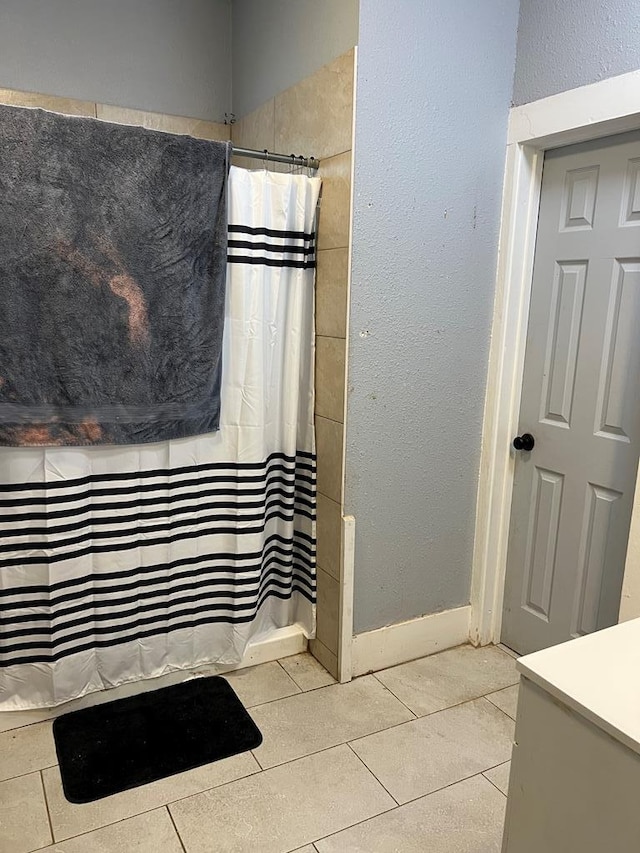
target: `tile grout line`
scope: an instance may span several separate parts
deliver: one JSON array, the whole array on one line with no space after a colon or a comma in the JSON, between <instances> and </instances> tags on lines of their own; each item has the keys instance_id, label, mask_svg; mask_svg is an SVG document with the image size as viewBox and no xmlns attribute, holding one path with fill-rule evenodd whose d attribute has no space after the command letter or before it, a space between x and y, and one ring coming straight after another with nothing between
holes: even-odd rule
<instances>
[{"instance_id":1,"label":"tile grout line","mask_svg":"<svg viewBox=\"0 0 640 853\"><path fill-rule=\"evenodd\" d=\"M506 759L508 760L504 761L485 769L485 770L481 771L481 773L489 772L498 768L510 762L512 760L510 759Z\"/></svg>"},{"instance_id":2,"label":"tile grout line","mask_svg":"<svg viewBox=\"0 0 640 853\"><path fill-rule=\"evenodd\" d=\"M301 693L305 694L313 692L322 689L326 687L332 686L337 683L334 678L332 683L309 688L305 690L295 679L293 675L287 672L278 659L278 662L281 666L283 670L300 689ZM329 676L330 674L326 669L325 671ZM333 679L333 675L329 677ZM291 694L294 695L300 695L298 694ZM287 696L282 698L288 698ZM258 707L257 705L252 707ZM267 703L261 703L264 704L269 704ZM323 664L318 664L321 666Z\"/></svg>"},{"instance_id":3,"label":"tile grout line","mask_svg":"<svg viewBox=\"0 0 640 853\"><path fill-rule=\"evenodd\" d=\"M322 168L322 163L326 161L343 155L349 153L351 153L353 149L350 147L342 151L323 157L318 157L318 159Z\"/></svg>"},{"instance_id":4,"label":"tile grout line","mask_svg":"<svg viewBox=\"0 0 640 853\"><path fill-rule=\"evenodd\" d=\"M514 724L517 720L513 717L506 711L491 700L490 696L502 691L498 690L499 691L493 691L489 694L484 694L482 698L486 698L485 699L492 704L491 705L499 710L508 717ZM516 685L510 685L513 686L518 686ZM510 689L508 688L502 688L505 689Z\"/></svg>"},{"instance_id":5,"label":"tile grout line","mask_svg":"<svg viewBox=\"0 0 640 853\"><path fill-rule=\"evenodd\" d=\"M301 694L305 692L301 686L289 672L282 665L281 660L277 659L275 662L279 667L285 675L293 684ZM299 693L294 694L289 695L299 695ZM258 703L261 705L266 703ZM259 707L259 705L255 705L257 706L252 707ZM287 697L281 697L284 698L289 698Z\"/></svg>"},{"instance_id":6,"label":"tile grout line","mask_svg":"<svg viewBox=\"0 0 640 853\"><path fill-rule=\"evenodd\" d=\"M9 781L31 775L35 773L41 773L45 770L54 768L59 766L57 763L52 765L48 765L44 767L33 768L33 769L25 773L20 773L14 776L11 776L0 780L0 784L3 782Z\"/></svg>"},{"instance_id":7,"label":"tile grout line","mask_svg":"<svg viewBox=\"0 0 640 853\"><path fill-rule=\"evenodd\" d=\"M504 794L504 793L492 780L485 776L485 773L488 771L484 771L479 775L482 775L484 779L492 785L505 799L506 800L508 796Z\"/></svg>"},{"instance_id":8,"label":"tile grout line","mask_svg":"<svg viewBox=\"0 0 640 853\"><path fill-rule=\"evenodd\" d=\"M398 696L386 685L381 681L377 678L376 673L371 673L371 674L381 686L389 692L393 696L412 714L414 719L418 719L417 714Z\"/></svg>"},{"instance_id":9,"label":"tile grout line","mask_svg":"<svg viewBox=\"0 0 640 853\"><path fill-rule=\"evenodd\" d=\"M0 731L0 737L5 734L17 731L44 723L52 722L57 717L47 717L47 718L26 723L14 726Z\"/></svg>"},{"instance_id":10,"label":"tile grout line","mask_svg":"<svg viewBox=\"0 0 640 853\"><path fill-rule=\"evenodd\" d=\"M349 742L346 744L352 753L367 771L379 784L387 793L389 795L396 805L386 811L390 811L400 806L400 804L396 798L373 771L355 751Z\"/></svg>"},{"instance_id":11,"label":"tile grout line","mask_svg":"<svg viewBox=\"0 0 640 853\"><path fill-rule=\"evenodd\" d=\"M442 786L426 793L410 799L400 804L402 806L414 803L423 798L450 788L462 782L469 781L470 779L482 777L487 782L491 782L483 774L492 768L488 768L485 770L476 772L455 781Z\"/></svg>"},{"instance_id":12,"label":"tile grout line","mask_svg":"<svg viewBox=\"0 0 640 853\"><path fill-rule=\"evenodd\" d=\"M488 697L497 693L519 686L519 680L514 683L498 689L489 691L483 695L486 697Z\"/></svg>"},{"instance_id":13,"label":"tile grout line","mask_svg":"<svg viewBox=\"0 0 640 853\"><path fill-rule=\"evenodd\" d=\"M324 334L316 333L315 337L318 338L328 338L334 340L339 340L343 341L346 340L346 336L341 336Z\"/></svg>"},{"instance_id":14,"label":"tile grout line","mask_svg":"<svg viewBox=\"0 0 640 853\"><path fill-rule=\"evenodd\" d=\"M314 411L314 416L317 417L327 420L340 425L344 427L344 422L342 421L337 421L334 419L320 414L316 411ZM341 340L346 340L344 339L338 339Z\"/></svg>"},{"instance_id":15,"label":"tile grout line","mask_svg":"<svg viewBox=\"0 0 640 853\"><path fill-rule=\"evenodd\" d=\"M365 769L380 785L389 795L396 805L349 825L327 835L315 839L311 844L317 852L316 843L330 838L342 832L359 826L377 818L378 817L392 813L400 808L400 805L395 798L366 765L358 755L351 749L351 751L363 765Z\"/></svg>"},{"instance_id":16,"label":"tile grout line","mask_svg":"<svg viewBox=\"0 0 640 853\"><path fill-rule=\"evenodd\" d=\"M48 822L51 838L51 845L56 844L56 841L54 833L52 820L47 795L46 789L44 784L44 780L42 771L41 769L38 773L42 790Z\"/></svg>"},{"instance_id":17,"label":"tile grout line","mask_svg":"<svg viewBox=\"0 0 640 853\"><path fill-rule=\"evenodd\" d=\"M168 815L177 837L180 845L183 851L183 853L187 853L185 844L182 839L172 814L167 804L163 808L165 809Z\"/></svg>"}]
</instances>

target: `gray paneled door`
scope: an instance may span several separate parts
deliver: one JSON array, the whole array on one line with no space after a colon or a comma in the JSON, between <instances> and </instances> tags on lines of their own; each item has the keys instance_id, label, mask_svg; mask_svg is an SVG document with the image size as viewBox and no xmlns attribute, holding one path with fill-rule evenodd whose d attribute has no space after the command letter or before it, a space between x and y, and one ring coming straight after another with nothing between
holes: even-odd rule
<instances>
[{"instance_id":1,"label":"gray paneled door","mask_svg":"<svg viewBox=\"0 0 640 853\"><path fill-rule=\"evenodd\" d=\"M516 450L515 479L510 526L502 642L523 654L617 623L640 443L640 134L634 133L548 152L545 156L518 434L531 433L536 441L532 450Z\"/></svg>"}]
</instances>

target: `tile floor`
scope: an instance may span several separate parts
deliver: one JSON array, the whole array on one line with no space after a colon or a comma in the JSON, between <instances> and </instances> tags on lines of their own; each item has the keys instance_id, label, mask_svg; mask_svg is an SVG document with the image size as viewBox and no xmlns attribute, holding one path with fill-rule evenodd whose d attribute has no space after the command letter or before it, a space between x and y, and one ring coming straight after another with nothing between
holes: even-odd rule
<instances>
[{"instance_id":1,"label":"tile floor","mask_svg":"<svg viewBox=\"0 0 640 853\"><path fill-rule=\"evenodd\" d=\"M227 676L264 734L263 746L250 752L87 805L70 805L63 795L49 721L0 732L0 853L30 853L38 849L58 853L375 853L500 853L518 684L514 659L502 649L461 647L338 685L309 654L299 655Z\"/></svg>"}]
</instances>

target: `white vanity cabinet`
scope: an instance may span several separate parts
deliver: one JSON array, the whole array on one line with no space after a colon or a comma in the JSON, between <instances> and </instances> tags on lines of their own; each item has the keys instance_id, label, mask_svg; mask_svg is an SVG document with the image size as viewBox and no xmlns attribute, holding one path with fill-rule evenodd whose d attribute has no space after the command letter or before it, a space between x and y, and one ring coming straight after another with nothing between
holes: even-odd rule
<instances>
[{"instance_id":1,"label":"white vanity cabinet","mask_svg":"<svg viewBox=\"0 0 640 853\"><path fill-rule=\"evenodd\" d=\"M516 727L502 853L640 853L640 618L519 659L518 666L521 676Z\"/></svg>"}]
</instances>

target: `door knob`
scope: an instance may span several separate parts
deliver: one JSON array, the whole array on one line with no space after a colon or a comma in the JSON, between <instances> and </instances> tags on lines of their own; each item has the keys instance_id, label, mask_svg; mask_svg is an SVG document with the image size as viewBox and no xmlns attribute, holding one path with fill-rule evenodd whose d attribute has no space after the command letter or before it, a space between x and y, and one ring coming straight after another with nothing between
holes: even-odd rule
<instances>
[{"instance_id":1,"label":"door knob","mask_svg":"<svg viewBox=\"0 0 640 853\"><path fill-rule=\"evenodd\" d=\"M529 433L524 433L520 436L516 436L513 441L513 447L517 450L521 450L529 452L533 449L535 445L535 441L534 436Z\"/></svg>"}]
</instances>

